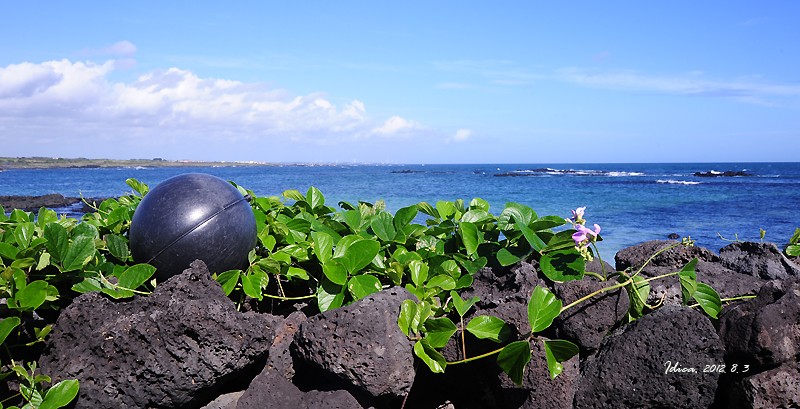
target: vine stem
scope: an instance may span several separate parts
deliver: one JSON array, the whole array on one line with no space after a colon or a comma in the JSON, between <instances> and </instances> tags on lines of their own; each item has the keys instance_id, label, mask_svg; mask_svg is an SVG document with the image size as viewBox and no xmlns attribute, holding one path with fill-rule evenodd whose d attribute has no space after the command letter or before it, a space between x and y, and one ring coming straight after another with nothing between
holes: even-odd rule
<instances>
[{"instance_id":1,"label":"vine stem","mask_svg":"<svg viewBox=\"0 0 800 409\"><path fill-rule=\"evenodd\" d=\"M293 297L277 296L269 294L261 294L264 296L270 298L284 300L299 300L312 298L317 296L313 294L305 296L297 297Z\"/></svg>"},{"instance_id":2,"label":"vine stem","mask_svg":"<svg viewBox=\"0 0 800 409\"><path fill-rule=\"evenodd\" d=\"M462 349L462 359L466 359L465 339L464 331L464 327L463 316L460 316L461 325L461 329Z\"/></svg>"},{"instance_id":3,"label":"vine stem","mask_svg":"<svg viewBox=\"0 0 800 409\"><path fill-rule=\"evenodd\" d=\"M606 273L605 266L600 255L599 249L597 247L594 241L590 241L590 242L594 248L601 266L603 274L603 281L607 281L607 277ZM599 275L594 274L599 278L600 278Z\"/></svg>"},{"instance_id":4,"label":"vine stem","mask_svg":"<svg viewBox=\"0 0 800 409\"><path fill-rule=\"evenodd\" d=\"M449 365L453 365L470 362L476 360L496 354L502 351L505 348L501 348L484 354L454 362L448 362L445 364Z\"/></svg>"},{"instance_id":5,"label":"vine stem","mask_svg":"<svg viewBox=\"0 0 800 409\"><path fill-rule=\"evenodd\" d=\"M742 296L738 297L726 298L719 300L722 302L726 302L735 301L739 300L756 298L758 296L754 295L751 295L747 296ZM688 307L692 308L700 306L699 302L698 304L694 304L689 306Z\"/></svg>"},{"instance_id":6,"label":"vine stem","mask_svg":"<svg viewBox=\"0 0 800 409\"><path fill-rule=\"evenodd\" d=\"M563 307L560 312L572 307L594 296L602 293L608 291L622 287L624 287L633 282L633 278L641 272L647 264L651 261L658 255L663 252L683 244L679 243L661 250L650 256L646 262L629 278L625 282L611 286L603 288L579 299ZM650 281L672 275L678 274L680 272L676 272L646 279L645 281Z\"/></svg>"}]
</instances>

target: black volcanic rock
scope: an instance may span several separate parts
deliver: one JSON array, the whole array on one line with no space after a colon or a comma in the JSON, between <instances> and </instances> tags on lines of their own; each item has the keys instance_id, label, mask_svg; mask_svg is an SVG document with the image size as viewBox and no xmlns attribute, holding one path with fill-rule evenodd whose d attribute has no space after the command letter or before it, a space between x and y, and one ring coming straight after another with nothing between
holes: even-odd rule
<instances>
[{"instance_id":1,"label":"black volcanic rock","mask_svg":"<svg viewBox=\"0 0 800 409\"><path fill-rule=\"evenodd\" d=\"M800 276L800 268L783 254L774 243L735 242L719 250L722 265L737 272L768 280L777 279L783 279Z\"/></svg>"},{"instance_id":2,"label":"black volcanic rock","mask_svg":"<svg viewBox=\"0 0 800 409\"><path fill-rule=\"evenodd\" d=\"M703 373L705 365L715 365L723 362L723 346L709 319L705 316L687 307L667 306L618 329L603 340L596 355L589 357L582 365L581 381L574 402L576 408L706 408L713 402L719 373ZM690 369L695 372L669 371L668 367Z\"/></svg>"},{"instance_id":3,"label":"black volcanic rock","mask_svg":"<svg viewBox=\"0 0 800 409\"><path fill-rule=\"evenodd\" d=\"M80 392L73 408L173 408L198 405L214 397L214 392L251 365L265 357L273 341L274 329L282 319L267 314L239 313L220 285L212 279L205 265L199 260L191 263L191 268L163 283L148 297L135 297L129 301L115 301L98 292L84 293L60 314L40 360L42 371L52 377L53 383L66 379L79 379Z\"/></svg>"},{"instance_id":4,"label":"black volcanic rock","mask_svg":"<svg viewBox=\"0 0 800 409\"><path fill-rule=\"evenodd\" d=\"M368 393L373 396L402 397L409 393L415 377L413 347L415 342L407 337L397 325L401 304L404 300L418 301L410 292L400 287L394 287L367 296L348 306L324 312L308 318L295 334L292 352L293 356Z\"/></svg>"}]
</instances>

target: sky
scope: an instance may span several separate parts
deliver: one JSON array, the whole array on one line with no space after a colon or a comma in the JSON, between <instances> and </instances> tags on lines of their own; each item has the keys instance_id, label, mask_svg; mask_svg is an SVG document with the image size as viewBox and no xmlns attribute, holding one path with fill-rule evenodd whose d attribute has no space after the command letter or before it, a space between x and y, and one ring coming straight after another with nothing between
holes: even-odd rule
<instances>
[{"instance_id":1,"label":"sky","mask_svg":"<svg viewBox=\"0 0 800 409\"><path fill-rule=\"evenodd\" d=\"M340 163L610 163L661 162L796 162L800 151L800 1L569 2L568 6L550 2L407 1L403 2L244 2L23 2L0 0L0 156L135 159Z\"/></svg>"}]
</instances>

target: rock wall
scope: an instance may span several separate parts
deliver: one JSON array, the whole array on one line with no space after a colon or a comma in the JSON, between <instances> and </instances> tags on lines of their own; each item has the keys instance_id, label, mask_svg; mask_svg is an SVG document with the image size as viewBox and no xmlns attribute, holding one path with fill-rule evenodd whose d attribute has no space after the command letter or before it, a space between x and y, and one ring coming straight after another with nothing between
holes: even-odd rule
<instances>
[{"instance_id":1,"label":"rock wall","mask_svg":"<svg viewBox=\"0 0 800 409\"><path fill-rule=\"evenodd\" d=\"M758 297L728 304L714 321L696 309L681 306L678 279L652 281L652 297L663 298L667 306L622 327L616 327L628 308L628 295L621 289L592 299L559 318L541 337L571 340L580 346L580 355L565 363L561 375L551 380L541 342L530 342L533 355L521 387L513 384L491 358L448 367L444 374L433 374L412 353L413 344L396 325L401 301L415 297L400 287L384 290L343 308L309 316L299 310L281 317L255 311L239 313L200 261L160 286L151 296L116 302L98 293L83 294L59 315L40 360L41 369L54 380L80 379L80 394L71 406L77 408L371 408L785 408L800 406L798 363L800 355L800 281L797 266L766 245L752 243L716 253L698 247L667 250L642 271L647 277L674 271L698 256L697 281L709 283L724 297L750 294ZM604 283L588 278L580 282L552 283L536 274L536 262L529 259L509 268L485 268L474 275L475 282L463 297L481 297L464 322L478 315L495 315L516 326L516 334L528 332L527 301L535 285L546 286L566 303L599 289ZM670 242L652 241L618 252L616 268L636 267ZM497 348L496 344L466 335L467 353L471 356ZM452 339L442 352L449 361L461 359L461 344ZM587 267L601 274L599 262Z\"/></svg>"}]
</instances>

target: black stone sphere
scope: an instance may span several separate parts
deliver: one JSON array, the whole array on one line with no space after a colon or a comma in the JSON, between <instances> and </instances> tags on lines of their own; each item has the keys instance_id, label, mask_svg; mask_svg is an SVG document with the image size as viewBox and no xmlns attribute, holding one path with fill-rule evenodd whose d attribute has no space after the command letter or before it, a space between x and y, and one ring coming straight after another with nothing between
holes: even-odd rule
<instances>
[{"instance_id":1,"label":"black stone sphere","mask_svg":"<svg viewBox=\"0 0 800 409\"><path fill-rule=\"evenodd\" d=\"M155 279L160 283L188 268L191 262L197 259L204 261L210 272L217 273L246 267L248 252L256 246L257 230L254 214L247 200L237 189L227 182L212 175L197 173L189 173L173 177L162 182L147 193L139 204L133 216L128 235L132 257L135 263L147 263L156 267Z\"/></svg>"}]
</instances>

